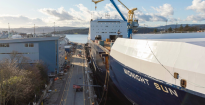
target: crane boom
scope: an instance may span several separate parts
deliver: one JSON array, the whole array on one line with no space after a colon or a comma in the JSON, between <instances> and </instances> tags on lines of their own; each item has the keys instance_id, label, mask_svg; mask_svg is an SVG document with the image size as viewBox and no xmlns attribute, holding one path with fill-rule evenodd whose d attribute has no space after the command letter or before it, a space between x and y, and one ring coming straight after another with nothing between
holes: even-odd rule
<instances>
[{"instance_id":1,"label":"crane boom","mask_svg":"<svg viewBox=\"0 0 205 105\"><path fill-rule=\"evenodd\" d=\"M129 9L119 0L118 1L129 11Z\"/></svg>"},{"instance_id":2,"label":"crane boom","mask_svg":"<svg viewBox=\"0 0 205 105\"><path fill-rule=\"evenodd\" d=\"M127 22L127 20L121 12L118 7L114 1L115 0L110 0L111 2L118 12L125 22L126 20Z\"/></svg>"}]
</instances>

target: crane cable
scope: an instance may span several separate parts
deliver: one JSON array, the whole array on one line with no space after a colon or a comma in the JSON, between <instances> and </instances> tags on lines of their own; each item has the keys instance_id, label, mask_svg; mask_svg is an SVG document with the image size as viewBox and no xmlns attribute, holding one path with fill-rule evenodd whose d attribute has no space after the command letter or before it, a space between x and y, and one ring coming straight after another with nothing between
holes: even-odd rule
<instances>
[{"instance_id":1,"label":"crane cable","mask_svg":"<svg viewBox=\"0 0 205 105\"><path fill-rule=\"evenodd\" d=\"M148 39L147 37L144 37L144 38L146 38L147 41L147 44L151 52L157 61L165 70L167 70L171 76L174 78L174 75L159 61L159 59L156 57L156 55L153 53L153 51L152 51L151 47L149 46ZM204 86L201 86L190 81L189 81L190 83L189 84L196 86L196 87L205 88ZM179 78L181 78L182 79L182 77L180 75ZM141 36L141 35L140 35ZM143 37L143 36L142 37ZM188 83L188 82L187 82ZM176 84L175 84L176 85ZM196 85L197 85L197 86Z\"/></svg>"}]
</instances>

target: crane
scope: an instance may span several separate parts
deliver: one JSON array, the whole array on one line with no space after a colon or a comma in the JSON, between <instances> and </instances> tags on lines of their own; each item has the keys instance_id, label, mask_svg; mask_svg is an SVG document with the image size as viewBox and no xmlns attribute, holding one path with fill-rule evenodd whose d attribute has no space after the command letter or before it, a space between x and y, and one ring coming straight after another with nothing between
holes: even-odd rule
<instances>
[{"instance_id":1,"label":"crane","mask_svg":"<svg viewBox=\"0 0 205 105\"><path fill-rule=\"evenodd\" d=\"M139 21L133 18L135 18L134 11L138 9L136 8L131 9L131 10L126 7L120 0L118 0L128 11L128 16L127 20L119 9L115 2L113 1L115 0L110 0L110 1L116 9L124 21L127 21L128 30L128 34L127 37L130 38L131 38L132 33L133 29L135 33L136 32L136 28L139 26L138 22ZM103 1L105 0L98 0L96 1L92 0L92 2L94 2L96 4ZM97 8L95 5L95 10Z\"/></svg>"},{"instance_id":2,"label":"crane","mask_svg":"<svg viewBox=\"0 0 205 105\"><path fill-rule=\"evenodd\" d=\"M94 1L95 5L98 5L96 4L102 1L103 1L105 0L100 0L96 1L92 0L93 3ZM97 6L95 6L95 10L97 7Z\"/></svg>"}]
</instances>

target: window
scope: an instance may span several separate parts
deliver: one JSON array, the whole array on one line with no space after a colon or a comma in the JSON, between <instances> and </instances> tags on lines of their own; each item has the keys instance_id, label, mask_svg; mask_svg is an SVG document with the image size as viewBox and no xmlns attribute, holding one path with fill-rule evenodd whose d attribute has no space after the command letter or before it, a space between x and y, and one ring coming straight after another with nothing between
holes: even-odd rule
<instances>
[{"instance_id":1,"label":"window","mask_svg":"<svg viewBox=\"0 0 205 105\"><path fill-rule=\"evenodd\" d=\"M177 79L179 78L179 74L175 72L174 74L174 78Z\"/></svg>"},{"instance_id":2,"label":"window","mask_svg":"<svg viewBox=\"0 0 205 105\"><path fill-rule=\"evenodd\" d=\"M29 47L34 47L34 45L35 44L31 43L30 42Z\"/></svg>"},{"instance_id":3,"label":"window","mask_svg":"<svg viewBox=\"0 0 205 105\"><path fill-rule=\"evenodd\" d=\"M25 43L25 47L34 47L34 44L32 43Z\"/></svg>"},{"instance_id":4,"label":"window","mask_svg":"<svg viewBox=\"0 0 205 105\"><path fill-rule=\"evenodd\" d=\"M25 47L28 47L28 43L27 44L26 42Z\"/></svg>"},{"instance_id":5,"label":"window","mask_svg":"<svg viewBox=\"0 0 205 105\"><path fill-rule=\"evenodd\" d=\"M187 82L185 79L181 79L181 87L186 88Z\"/></svg>"},{"instance_id":6,"label":"window","mask_svg":"<svg viewBox=\"0 0 205 105\"><path fill-rule=\"evenodd\" d=\"M7 43L2 43L1 45L0 43L0 47L9 47L9 44Z\"/></svg>"}]
</instances>

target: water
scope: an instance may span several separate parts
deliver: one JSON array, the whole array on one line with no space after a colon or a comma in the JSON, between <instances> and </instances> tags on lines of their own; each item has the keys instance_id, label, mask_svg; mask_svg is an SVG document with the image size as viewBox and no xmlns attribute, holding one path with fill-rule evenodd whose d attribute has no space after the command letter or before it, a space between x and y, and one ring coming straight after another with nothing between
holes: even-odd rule
<instances>
[{"instance_id":1,"label":"water","mask_svg":"<svg viewBox=\"0 0 205 105\"><path fill-rule=\"evenodd\" d=\"M87 39L88 35L86 34L66 34L66 36L69 40L70 41L80 43L87 43Z\"/></svg>"}]
</instances>

